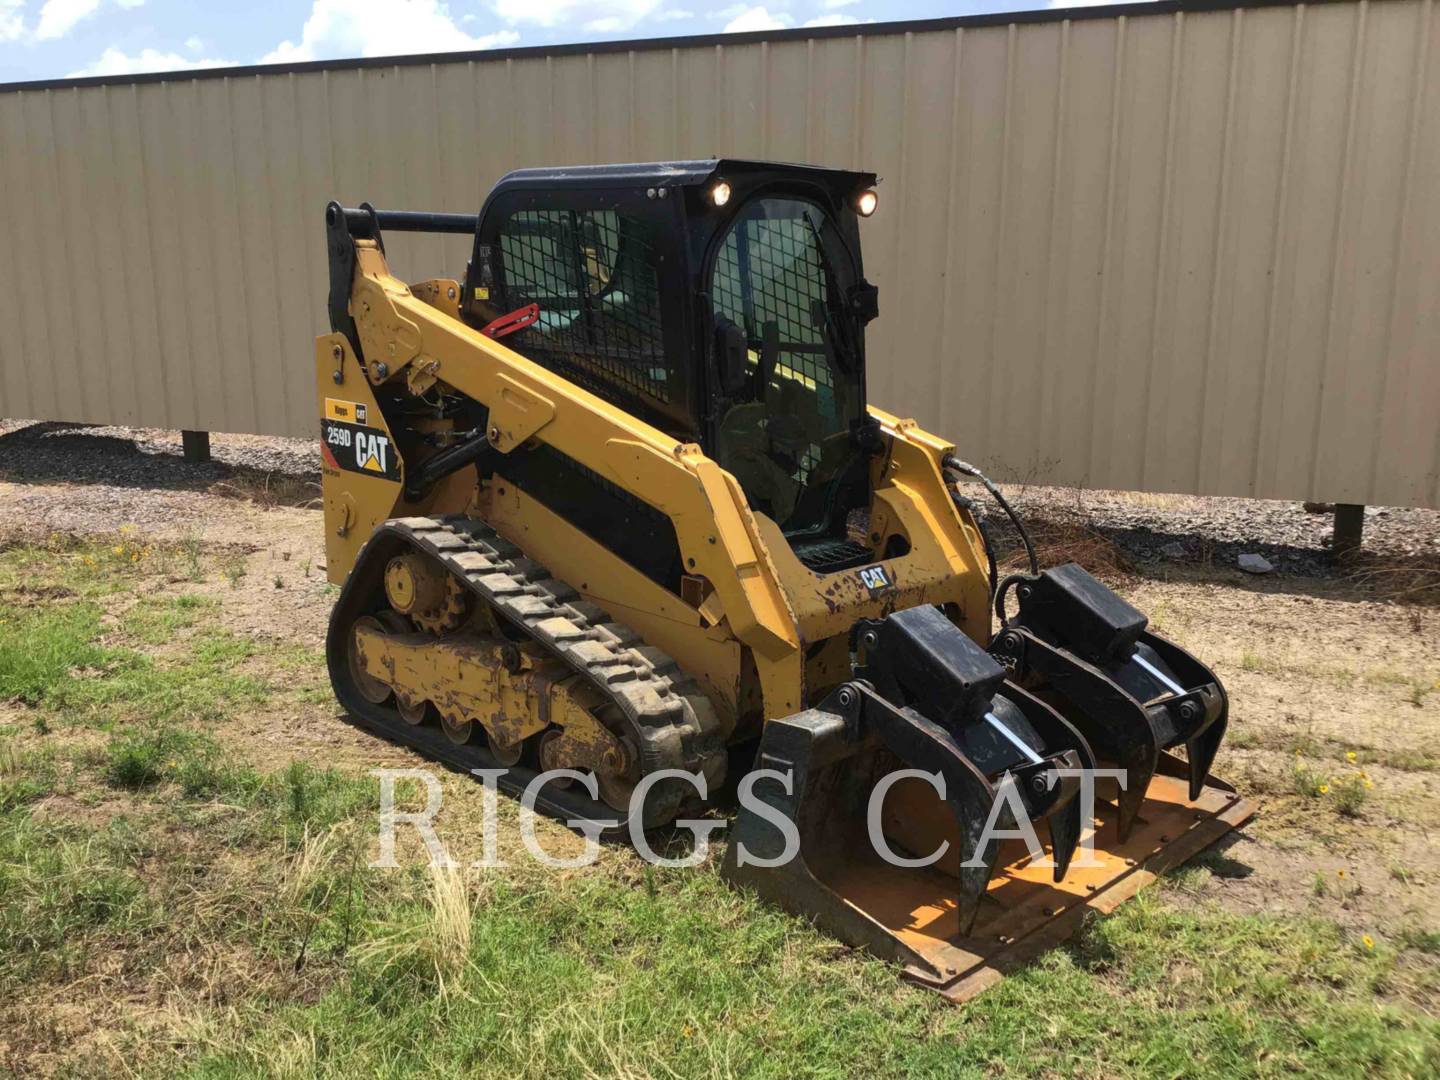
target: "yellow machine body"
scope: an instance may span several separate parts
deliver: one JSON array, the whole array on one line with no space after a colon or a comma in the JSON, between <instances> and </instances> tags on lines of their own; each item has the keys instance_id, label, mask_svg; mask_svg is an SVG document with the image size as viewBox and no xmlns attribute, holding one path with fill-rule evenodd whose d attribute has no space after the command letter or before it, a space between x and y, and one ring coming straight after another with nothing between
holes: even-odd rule
<instances>
[{"instance_id":1,"label":"yellow machine body","mask_svg":"<svg viewBox=\"0 0 1440 1080\"><path fill-rule=\"evenodd\" d=\"M490 762L593 772L602 802L618 808L645 772L682 763L719 784L729 748L758 740L765 762L801 762L794 808L807 847L795 866L766 877L726 864L731 875L849 940L902 963L910 977L959 1000L1074 929L1085 910L1111 908L1165 866L1189 856L1246 818L1249 807L1207 771L1224 727L1224 690L1183 651L1143 631L1144 619L1090 579L1062 572L1026 578L1017 591L1033 615L993 630L994 581L980 522L952 486L955 445L870 405L879 438L869 457L869 503L852 540L875 554L867 565L824 574L805 566L776 521L752 507L744 485L695 442L683 440L500 341L461 309L489 291L451 278L408 285L392 274L377 228L361 229L337 282L332 248L332 322L347 324L315 341L316 390L323 431L323 499L328 580L345 588L330 632L330 667L342 701L382 731L444 758L449 746L484 746ZM976 813L920 784L900 783L885 806L884 831L902 851L925 852L950 842L950 860L907 870L858 853L854 834L864 835L862 783L887 767L929 765L931 750L907 752L907 738L962 760L959 731L1019 722L1033 737L1020 762L1093 766L1097 758L1070 720L1110 747L1104 723L1062 706L1066 693L1088 705L1115 700L1149 741L1140 755L1112 740L1142 783L1129 798L1107 787L1092 818L1081 823L1072 793L1044 796L1070 809L1052 819L1052 854L1064 849L1055 874L1008 842L958 903L954 891L967 874L955 852L972 848ZM678 590L667 588L493 467L496 458L541 447L557 452L669 521L683 568ZM392 423L398 402L473 402L485 415L483 437L457 430L443 409L410 411L408 453ZM930 666L951 664L959 697L981 682L999 694L977 714L947 716L943 689L926 697ZM424 485L413 478L462 440L484 443L487 456ZM1073 613L1104 648L1046 626L1046 610ZM1065 871L1081 830L1095 838L1097 862ZM1161 678L1163 694L1134 689L1135 662ZM646 826L672 819L684 798L672 790ZM977 660L944 634L957 628L980 652ZM975 790L993 795L994 778L975 775ZM1190 761L1168 752L1184 742Z\"/></svg>"},{"instance_id":2,"label":"yellow machine body","mask_svg":"<svg viewBox=\"0 0 1440 1080\"><path fill-rule=\"evenodd\" d=\"M440 382L489 408L492 446L503 452L533 439L552 445L672 519L687 570L696 580L693 604L663 589L534 499L494 478L478 487L456 477L419 503L406 501L402 473L393 478L343 469L327 457L322 469L329 580L341 585L372 530L383 520L418 514L472 513L672 656L701 680L719 708L740 724L793 713L816 693L848 678L848 667L804 660L809 645L846 636L858 620L925 603L953 606L960 625L976 640L987 639L990 623L985 561L975 521L956 508L941 476L941 462L954 446L872 406L886 439L886 452L875 459L870 541L880 547L893 535L908 542L907 554L881 562L891 586L873 595L853 572L821 576L801 565L773 522L751 512L738 482L693 444L677 444L671 437L479 332L416 293L390 273L386 258L372 242L357 241L359 261L352 310L367 354L388 357L385 377L364 371L342 334L325 334L316 340L317 395L326 411L337 401L363 406L377 436L395 447L370 385L392 378ZM330 456L357 452L351 447L327 447ZM755 685L747 686L746 668L753 664Z\"/></svg>"}]
</instances>

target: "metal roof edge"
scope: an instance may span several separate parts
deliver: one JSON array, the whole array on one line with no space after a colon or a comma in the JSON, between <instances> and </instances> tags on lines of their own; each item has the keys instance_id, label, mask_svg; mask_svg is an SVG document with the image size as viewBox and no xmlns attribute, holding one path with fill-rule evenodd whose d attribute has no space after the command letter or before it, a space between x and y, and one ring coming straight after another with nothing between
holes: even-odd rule
<instances>
[{"instance_id":1,"label":"metal roof edge","mask_svg":"<svg viewBox=\"0 0 1440 1080\"><path fill-rule=\"evenodd\" d=\"M1076 7L1047 7L1006 12L991 12L939 18L739 33L725 33L520 47L484 50L191 69L124 75L108 75L0 83L0 93L267 76L475 62L491 63L512 60L728 46L925 33L967 28L1087 20L1103 18L1139 17L1271 7L1302 6L1294 0L1140 0L1136 2ZM1309 6L1358 2L1354 0L1317 0Z\"/></svg>"}]
</instances>

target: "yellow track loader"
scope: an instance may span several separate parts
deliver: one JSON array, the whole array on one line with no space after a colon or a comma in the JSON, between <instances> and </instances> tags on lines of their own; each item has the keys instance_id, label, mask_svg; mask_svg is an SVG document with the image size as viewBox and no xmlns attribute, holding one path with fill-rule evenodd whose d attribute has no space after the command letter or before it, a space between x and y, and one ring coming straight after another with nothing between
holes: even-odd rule
<instances>
[{"instance_id":1,"label":"yellow track loader","mask_svg":"<svg viewBox=\"0 0 1440 1080\"><path fill-rule=\"evenodd\" d=\"M520 170L501 179L476 215L327 207L330 333L316 341L328 574L342 589L328 630L328 665L339 701L362 725L460 769L504 769L503 787L517 793L544 771L570 770L543 787L537 807L564 819L654 829L715 800L737 802L723 873L847 940L903 964L909 977L958 1000L1072 930L1086 910L1110 908L1166 866L1194 854L1247 816L1249 808L1209 772L1227 724L1227 697L1215 675L1079 566L1037 567L999 582L980 511L958 485L976 479L1015 517L1000 493L946 441L866 403L866 328L879 312L878 290L863 277L861 224L877 207L874 174L735 159ZM383 238L400 230L466 234L474 244L464 277L405 284L390 273Z\"/></svg>"}]
</instances>

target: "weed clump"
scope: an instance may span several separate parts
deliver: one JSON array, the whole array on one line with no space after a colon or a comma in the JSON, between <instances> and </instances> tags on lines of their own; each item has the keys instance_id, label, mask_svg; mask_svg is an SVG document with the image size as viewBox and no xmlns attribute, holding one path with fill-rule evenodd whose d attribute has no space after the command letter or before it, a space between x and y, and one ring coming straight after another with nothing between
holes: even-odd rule
<instances>
[{"instance_id":1,"label":"weed clump","mask_svg":"<svg viewBox=\"0 0 1440 1080\"><path fill-rule=\"evenodd\" d=\"M156 785L163 780L176 778L194 766L207 764L206 759L213 759L218 749L212 741L195 733L165 724L126 732L112 739L106 750L105 777L112 786L130 790L137 790Z\"/></svg>"},{"instance_id":2,"label":"weed clump","mask_svg":"<svg viewBox=\"0 0 1440 1080\"><path fill-rule=\"evenodd\" d=\"M1351 774L1336 780L1332 787L1334 805L1339 814L1352 818L1360 816L1360 811L1374 783L1361 771L1357 771Z\"/></svg>"},{"instance_id":3,"label":"weed clump","mask_svg":"<svg viewBox=\"0 0 1440 1080\"><path fill-rule=\"evenodd\" d=\"M1364 770L1356 767L1344 775L1336 777L1314 769L1303 763L1298 748L1292 768L1292 788L1296 794L1303 797L1327 799L1340 816L1357 818L1375 784ZM1354 766L1357 759L1355 751L1346 754L1348 764Z\"/></svg>"}]
</instances>

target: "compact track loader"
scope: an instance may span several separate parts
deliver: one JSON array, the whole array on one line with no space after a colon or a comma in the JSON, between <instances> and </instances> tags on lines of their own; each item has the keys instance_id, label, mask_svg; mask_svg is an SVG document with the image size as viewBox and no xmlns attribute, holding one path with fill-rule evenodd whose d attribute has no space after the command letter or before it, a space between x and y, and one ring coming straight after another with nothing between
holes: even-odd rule
<instances>
[{"instance_id":1,"label":"compact track loader","mask_svg":"<svg viewBox=\"0 0 1440 1080\"><path fill-rule=\"evenodd\" d=\"M1247 806L1209 772L1227 724L1226 692L1206 666L1147 628L1146 618L1074 564L998 577L981 515L958 482L978 479L1014 517L1002 495L946 441L866 403L865 326L879 314L877 289L862 274L860 220L876 210L875 175L732 159L517 171L500 180L477 216L327 207L331 333L317 340L329 579L343 584L327 637L330 672L339 701L364 725L461 769L505 769L504 787L517 792L542 770L574 771L543 789L539 807L564 819L659 827L726 790L740 795L723 872L851 942L903 963L909 976L956 999L968 996L1006 967L1066 936L1086 910L1110 908L1166 866L1197 852L1247 816ZM386 232L461 232L474 240L465 277L404 284L388 269ZM1084 781L1096 767L1113 770L1092 801ZM1025 842L1038 824L1048 858Z\"/></svg>"}]
</instances>

